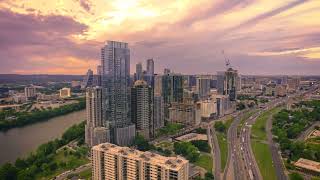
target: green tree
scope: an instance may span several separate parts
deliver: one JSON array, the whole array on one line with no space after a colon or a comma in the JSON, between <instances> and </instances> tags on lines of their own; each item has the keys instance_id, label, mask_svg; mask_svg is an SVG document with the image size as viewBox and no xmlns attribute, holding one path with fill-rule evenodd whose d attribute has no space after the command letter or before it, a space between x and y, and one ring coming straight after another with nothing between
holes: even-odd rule
<instances>
[{"instance_id":1,"label":"green tree","mask_svg":"<svg viewBox=\"0 0 320 180\"><path fill-rule=\"evenodd\" d=\"M137 148L139 150L143 151L147 151L151 149L151 145L148 142L143 136L139 135L137 135L134 140L134 143L133 143Z\"/></svg>"},{"instance_id":2,"label":"green tree","mask_svg":"<svg viewBox=\"0 0 320 180\"><path fill-rule=\"evenodd\" d=\"M226 131L226 127L224 123L220 121L219 121L215 123L214 126L217 131L221 132L225 132Z\"/></svg>"},{"instance_id":3,"label":"green tree","mask_svg":"<svg viewBox=\"0 0 320 180\"><path fill-rule=\"evenodd\" d=\"M0 179L3 180L13 180L17 179L17 175L18 171L16 167L13 166L9 163L7 163L3 165L0 169Z\"/></svg>"},{"instance_id":4,"label":"green tree","mask_svg":"<svg viewBox=\"0 0 320 180\"><path fill-rule=\"evenodd\" d=\"M214 180L214 176L211 172L207 172L205 175L205 180Z\"/></svg>"},{"instance_id":5,"label":"green tree","mask_svg":"<svg viewBox=\"0 0 320 180\"><path fill-rule=\"evenodd\" d=\"M174 145L174 150L176 154L179 154L185 157L191 162L195 162L199 158L200 154L198 148L193 145L192 143L188 142L175 142Z\"/></svg>"},{"instance_id":6,"label":"green tree","mask_svg":"<svg viewBox=\"0 0 320 180\"><path fill-rule=\"evenodd\" d=\"M293 173L289 174L289 176L290 180L303 180L304 179L300 174L296 173Z\"/></svg>"},{"instance_id":7,"label":"green tree","mask_svg":"<svg viewBox=\"0 0 320 180\"><path fill-rule=\"evenodd\" d=\"M194 140L190 142L201 151L203 152L207 152L210 153L211 151L211 149L207 141L205 140Z\"/></svg>"}]
</instances>

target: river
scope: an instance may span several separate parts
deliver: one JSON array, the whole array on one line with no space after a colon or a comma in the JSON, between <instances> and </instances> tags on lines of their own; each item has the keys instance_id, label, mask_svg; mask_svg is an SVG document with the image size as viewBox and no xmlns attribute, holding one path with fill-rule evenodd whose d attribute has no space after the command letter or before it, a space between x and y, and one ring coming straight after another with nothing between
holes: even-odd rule
<instances>
[{"instance_id":1,"label":"river","mask_svg":"<svg viewBox=\"0 0 320 180\"><path fill-rule=\"evenodd\" d=\"M85 118L85 113L86 115L85 109L81 111L74 112L66 115L56 117L44 122L41 122L30 125L24 127L11 129L5 132L0 132L0 166L6 162L13 162L19 157L24 157L30 153L36 150L38 146L51 140L61 137L64 131L73 125L82 122Z\"/></svg>"}]
</instances>

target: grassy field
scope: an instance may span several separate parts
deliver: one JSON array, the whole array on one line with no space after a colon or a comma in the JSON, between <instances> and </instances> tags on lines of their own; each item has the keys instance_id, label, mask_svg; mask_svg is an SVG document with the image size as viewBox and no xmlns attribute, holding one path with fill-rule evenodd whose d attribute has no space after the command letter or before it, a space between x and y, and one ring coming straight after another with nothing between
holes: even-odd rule
<instances>
[{"instance_id":1,"label":"grassy field","mask_svg":"<svg viewBox=\"0 0 320 180\"><path fill-rule=\"evenodd\" d=\"M254 139L263 140L267 140L267 136L265 127L266 125L267 119L268 121L269 116L271 116L276 113L280 111L280 108L275 108L261 114L257 119L255 123L252 127L252 135Z\"/></svg>"},{"instance_id":2,"label":"grassy field","mask_svg":"<svg viewBox=\"0 0 320 180\"><path fill-rule=\"evenodd\" d=\"M223 172L226 165L228 154L228 146L227 141L226 134L217 132L217 137L220 149L221 161L221 171Z\"/></svg>"},{"instance_id":3,"label":"grassy field","mask_svg":"<svg viewBox=\"0 0 320 180\"><path fill-rule=\"evenodd\" d=\"M212 157L209 155L205 154L201 154L199 158L194 164L201 167L205 169L209 172L212 172L213 162Z\"/></svg>"},{"instance_id":4,"label":"grassy field","mask_svg":"<svg viewBox=\"0 0 320 180\"><path fill-rule=\"evenodd\" d=\"M224 123L226 127L226 131L222 133L223 132L220 132L216 131L217 135L217 137L220 149L221 161L221 171L223 172L226 165L228 154L227 134L227 132L231 125L234 119L233 117L229 117Z\"/></svg>"},{"instance_id":5,"label":"grassy field","mask_svg":"<svg viewBox=\"0 0 320 180\"><path fill-rule=\"evenodd\" d=\"M252 150L253 150L255 157L256 160L262 175L263 179L274 180L276 180L276 174L275 170L273 166L271 154L268 144L262 143L258 141L252 140L254 141L251 141Z\"/></svg>"},{"instance_id":6,"label":"grassy field","mask_svg":"<svg viewBox=\"0 0 320 180\"><path fill-rule=\"evenodd\" d=\"M276 174L275 170L273 166L272 158L270 149L268 144L265 144L265 141L267 141L266 124L268 118L279 111L280 111L280 108L274 108L260 115L257 119L251 130L252 134L250 135L252 136L251 141L251 146L256 160L262 175L263 179L274 180L272 179L276 180Z\"/></svg>"}]
</instances>

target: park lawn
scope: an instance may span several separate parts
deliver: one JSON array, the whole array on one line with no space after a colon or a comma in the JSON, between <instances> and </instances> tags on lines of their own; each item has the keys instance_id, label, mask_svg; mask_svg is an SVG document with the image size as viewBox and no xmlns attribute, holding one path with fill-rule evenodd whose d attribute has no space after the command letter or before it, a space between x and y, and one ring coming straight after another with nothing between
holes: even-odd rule
<instances>
[{"instance_id":1,"label":"park lawn","mask_svg":"<svg viewBox=\"0 0 320 180\"><path fill-rule=\"evenodd\" d=\"M252 134L252 137L259 140L267 140L266 127L266 123L269 117L280 111L281 108L274 108L266 112L262 113L263 114L259 116L256 121L253 125L251 130Z\"/></svg>"},{"instance_id":2,"label":"park lawn","mask_svg":"<svg viewBox=\"0 0 320 180\"><path fill-rule=\"evenodd\" d=\"M281 108L277 107L263 113L257 119L251 130L252 133L251 146L260 171L263 178L264 179L276 180L276 173L273 165L271 152L269 146L269 145L262 142L260 141L266 141L267 139L266 127L266 123L269 117L280 111Z\"/></svg>"},{"instance_id":3,"label":"park lawn","mask_svg":"<svg viewBox=\"0 0 320 180\"><path fill-rule=\"evenodd\" d=\"M53 161L57 163L57 164L64 163L66 164L66 166L62 168L61 166L57 166L59 167L49 175L45 175L41 174L37 178L37 179L42 180L47 179L51 179L56 176L64 172L75 168L88 163L90 162L89 159L88 159L84 157L76 157L75 155L67 154L65 157L64 153L65 151L69 152L71 151L67 149L65 150L64 149L55 154L54 157Z\"/></svg>"},{"instance_id":4,"label":"park lawn","mask_svg":"<svg viewBox=\"0 0 320 180\"><path fill-rule=\"evenodd\" d=\"M217 132L217 137L219 145L221 158L221 171L223 172L226 165L228 154L228 146L227 141L226 134Z\"/></svg>"},{"instance_id":5,"label":"park lawn","mask_svg":"<svg viewBox=\"0 0 320 180\"><path fill-rule=\"evenodd\" d=\"M174 149L173 144L172 142L164 141L162 142L157 144L156 146L159 147L173 151L172 150Z\"/></svg>"},{"instance_id":6,"label":"park lawn","mask_svg":"<svg viewBox=\"0 0 320 180\"><path fill-rule=\"evenodd\" d=\"M212 172L213 162L212 157L210 155L206 154L200 154L200 157L199 158L194 164L203 168L207 170L207 172Z\"/></svg>"},{"instance_id":7,"label":"park lawn","mask_svg":"<svg viewBox=\"0 0 320 180\"><path fill-rule=\"evenodd\" d=\"M251 146L260 171L263 178L264 179L273 180L277 180L276 173L273 165L271 153L269 148L268 144L262 143L258 141L252 140L251 142Z\"/></svg>"}]
</instances>

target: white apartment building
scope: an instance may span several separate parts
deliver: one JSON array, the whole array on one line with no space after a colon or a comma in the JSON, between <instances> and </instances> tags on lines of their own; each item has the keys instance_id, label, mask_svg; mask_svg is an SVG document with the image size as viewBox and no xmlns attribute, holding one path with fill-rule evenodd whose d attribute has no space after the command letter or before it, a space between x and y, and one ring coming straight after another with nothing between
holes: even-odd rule
<instances>
[{"instance_id":1,"label":"white apartment building","mask_svg":"<svg viewBox=\"0 0 320 180\"><path fill-rule=\"evenodd\" d=\"M92 178L95 180L148 180L188 180L189 170L189 161L179 156L177 157L166 157L150 152L144 152L128 148L129 147L122 147L112 144L108 143L104 143L93 147L91 151L92 159Z\"/></svg>"}]
</instances>

